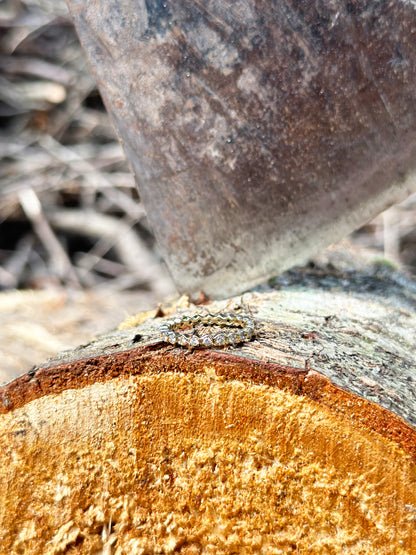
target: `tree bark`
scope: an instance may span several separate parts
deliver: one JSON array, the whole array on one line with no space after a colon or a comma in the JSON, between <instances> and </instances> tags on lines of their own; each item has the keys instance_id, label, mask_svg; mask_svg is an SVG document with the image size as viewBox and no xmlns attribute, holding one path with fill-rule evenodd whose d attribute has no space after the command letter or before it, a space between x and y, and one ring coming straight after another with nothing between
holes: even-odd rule
<instances>
[{"instance_id":1,"label":"tree bark","mask_svg":"<svg viewBox=\"0 0 416 555\"><path fill-rule=\"evenodd\" d=\"M165 320L163 309L146 315L78 350L64 353L0 389L0 553L112 552L117 553L286 553L294 551L316 553L415 553L416 549L416 415L415 370L416 286L402 275L381 266L376 273L327 271L323 274L318 267L288 274L266 290L245 294L242 301L256 322L256 338L235 348L190 351L162 343L158 326ZM231 299L196 308L184 300L171 310L178 314L236 308L242 299Z\"/></svg>"}]
</instances>

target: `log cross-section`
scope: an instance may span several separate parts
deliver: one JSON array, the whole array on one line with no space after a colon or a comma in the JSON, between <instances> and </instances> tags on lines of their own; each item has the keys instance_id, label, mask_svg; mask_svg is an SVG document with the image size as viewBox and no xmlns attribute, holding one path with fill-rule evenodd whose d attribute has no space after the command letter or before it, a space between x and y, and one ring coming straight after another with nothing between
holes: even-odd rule
<instances>
[{"instance_id":1,"label":"log cross-section","mask_svg":"<svg viewBox=\"0 0 416 555\"><path fill-rule=\"evenodd\" d=\"M416 552L416 454L415 403L416 356L414 341L416 325L415 289L386 275L373 278L371 289L365 279L350 280L347 289L332 282L317 286L310 275L304 283L274 291L248 294L243 298L256 323L256 338L235 348L190 350L162 343L159 329L165 318L159 316L101 338L73 352L65 353L0 389L0 553L173 553L322 553L411 554ZM210 312L220 311L239 300L210 304Z\"/></svg>"}]
</instances>

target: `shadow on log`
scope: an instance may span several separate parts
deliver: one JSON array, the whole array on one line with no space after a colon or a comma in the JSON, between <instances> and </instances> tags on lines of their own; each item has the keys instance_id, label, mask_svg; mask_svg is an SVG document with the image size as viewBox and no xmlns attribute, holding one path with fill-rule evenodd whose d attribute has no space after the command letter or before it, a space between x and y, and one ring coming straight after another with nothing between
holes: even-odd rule
<instances>
[{"instance_id":1,"label":"shadow on log","mask_svg":"<svg viewBox=\"0 0 416 555\"><path fill-rule=\"evenodd\" d=\"M139 324L116 331L72 352L65 353L0 389L0 553L237 553L292 553L416 553L416 428L415 370L416 288L401 275L382 268L375 274L321 273L317 268L287 275L266 291L245 294L244 299L256 322L256 338L235 348L190 351L161 342L159 328L164 319L159 310ZM197 307L182 302L175 313L237 309L240 298Z\"/></svg>"}]
</instances>

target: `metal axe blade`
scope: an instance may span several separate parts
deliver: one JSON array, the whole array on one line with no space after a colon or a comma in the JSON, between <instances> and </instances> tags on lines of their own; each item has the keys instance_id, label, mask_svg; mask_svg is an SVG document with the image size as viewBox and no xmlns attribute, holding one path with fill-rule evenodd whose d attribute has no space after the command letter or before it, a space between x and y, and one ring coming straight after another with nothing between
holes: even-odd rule
<instances>
[{"instance_id":1,"label":"metal axe blade","mask_svg":"<svg viewBox=\"0 0 416 555\"><path fill-rule=\"evenodd\" d=\"M193 292L201 289L215 298L237 293L303 260L361 225L388 206L416 190L416 4L408 1L374 2L370 0L286 3L275 0L246 0L194 2L187 0L164 1L67 0L78 32L134 174L162 254L180 291Z\"/></svg>"}]
</instances>

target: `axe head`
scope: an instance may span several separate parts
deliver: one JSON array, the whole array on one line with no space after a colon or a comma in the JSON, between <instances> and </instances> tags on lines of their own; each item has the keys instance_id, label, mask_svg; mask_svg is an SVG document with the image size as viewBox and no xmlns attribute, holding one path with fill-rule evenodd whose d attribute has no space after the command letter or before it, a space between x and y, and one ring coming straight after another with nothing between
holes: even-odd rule
<instances>
[{"instance_id":1,"label":"axe head","mask_svg":"<svg viewBox=\"0 0 416 555\"><path fill-rule=\"evenodd\" d=\"M214 298L236 294L304 260L361 225L394 202L401 200L416 189L416 8L415 2L374 2L370 0L286 3L275 0L246 0L194 2L187 0L157 1L67 0L84 48L138 184L141 197L161 251L179 290L191 293L202 290Z\"/></svg>"}]
</instances>

